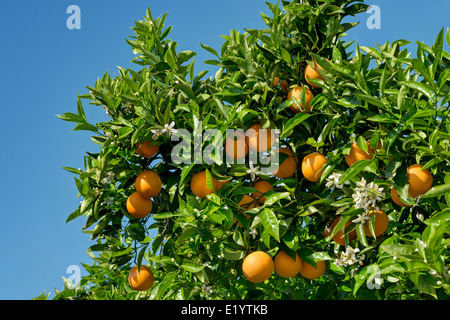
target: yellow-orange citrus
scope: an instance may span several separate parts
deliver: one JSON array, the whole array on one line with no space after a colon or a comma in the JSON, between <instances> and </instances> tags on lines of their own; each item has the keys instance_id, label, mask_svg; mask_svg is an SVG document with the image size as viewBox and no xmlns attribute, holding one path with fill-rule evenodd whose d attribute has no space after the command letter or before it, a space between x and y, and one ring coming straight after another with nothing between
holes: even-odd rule
<instances>
[{"instance_id":1,"label":"yellow-orange citrus","mask_svg":"<svg viewBox=\"0 0 450 320\"><path fill-rule=\"evenodd\" d=\"M239 131L235 131L235 135L233 136L229 136L226 138L225 147L226 154L231 158L234 159L242 159L248 154L249 150L248 137L246 137L245 133Z\"/></svg>"},{"instance_id":2,"label":"yellow-orange citrus","mask_svg":"<svg viewBox=\"0 0 450 320\"><path fill-rule=\"evenodd\" d=\"M159 194L161 190L162 186L161 180L158 174L153 171L149 170L140 173L137 177L135 181L135 185L136 191L144 197L150 198L155 196Z\"/></svg>"},{"instance_id":3,"label":"yellow-orange citrus","mask_svg":"<svg viewBox=\"0 0 450 320\"><path fill-rule=\"evenodd\" d=\"M302 262L302 266L300 270L301 275L305 278L312 280L321 277L324 273L326 269L326 262L322 260L321 261L317 261L316 266L316 267L313 266L304 261Z\"/></svg>"},{"instance_id":4,"label":"yellow-orange citrus","mask_svg":"<svg viewBox=\"0 0 450 320\"><path fill-rule=\"evenodd\" d=\"M153 284L154 280L154 275L152 271L146 266L145 265L141 265L139 271L137 266L134 266L130 271L128 277L128 282L131 287L135 290L140 291L146 291L150 289Z\"/></svg>"},{"instance_id":5,"label":"yellow-orange citrus","mask_svg":"<svg viewBox=\"0 0 450 320\"><path fill-rule=\"evenodd\" d=\"M305 74L305 79L308 84L313 87L317 88L320 87L316 85L311 82L310 79L318 80L322 80L325 81L325 80L318 70L319 69L323 70L323 68L318 65L314 59L314 67L310 66L312 65L307 64L304 74Z\"/></svg>"},{"instance_id":6,"label":"yellow-orange citrus","mask_svg":"<svg viewBox=\"0 0 450 320\"><path fill-rule=\"evenodd\" d=\"M271 129L267 128L268 129L263 129L261 124L258 123L251 125L247 131L246 135L248 139L249 148L254 151L261 152L269 150L275 142L275 135Z\"/></svg>"},{"instance_id":7,"label":"yellow-orange citrus","mask_svg":"<svg viewBox=\"0 0 450 320\"><path fill-rule=\"evenodd\" d=\"M430 190L433 185L433 177L430 170L426 169L422 170L423 166L419 164L415 164L408 167L408 174L409 190L408 192L410 196L414 198L425 193Z\"/></svg>"},{"instance_id":8,"label":"yellow-orange citrus","mask_svg":"<svg viewBox=\"0 0 450 320\"><path fill-rule=\"evenodd\" d=\"M308 155L303 158L301 168L303 174L306 179L312 182L317 182L323 174L323 167L327 160L325 156L319 152L315 152Z\"/></svg>"},{"instance_id":9,"label":"yellow-orange citrus","mask_svg":"<svg viewBox=\"0 0 450 320\"><path fill-rule=\"evenodd\" d=\"M278 85L280 80L280 78L278 77L274 77L273 81L271 86L272 88Z\"/></svg>"},{"instance_id":10,"label":"yellow-orange citrus","mask_svg":"<svg viewBox=\"0 0 450 320\"><path fill-rule=\"evenodd\" d=\"M213 186L215 182L217 186L217 189L214 190L217 191L221 189L224 185L232 181L232 179L228 180L218 180L214 178L213 182Z\"/></svg>"},{"instance_id":11,"label":"yellow-orange citrus","mask_svg":"<svg viewBox=\"0 0 450 320\"><path fill-rule=\"evenodd\" d=\"M297 275L300 271L302 266L302 259L296 254L295 261L293 258L283 251L279 251L274 259L274 268L276 273L282 277L287 278L293 277Z\"/></svg>"},{"instance_id":12,"label":"yellow-orange citrus","mask_svg":"<svg viewBox=\"0 0 450 320\"><path fill-rule=\"evenodd\" d=\"M369 142L367 140L368 148L368 152L366 152L359 148L359 147L356 143L352 143L351 149L348 155L345 155L345 159L349 167L350 167L358 161L364 160L367 159L372 160L375 153ZM381 148L382 147L382 143L380 140L377 146L377 150Z\"/></svg>"},{"instance_id":13,"label":"yellow-orange citrus","mask_svg":"<svg viewBox=\"0 0 450 320\"><path fill-rule=\"evenodd\" d=\"M345 245L345 236L341 229L333 236L333 241L341 245ZM340 219L339 217L334 219L329 229L330 229L330 234L331 234L338 223L339 223ZM357 234L355 229L354 229L348 233L349 241L351 241L357 238ZM351 223L351 221L349 221L345 224L344 231Z\"/></svg>"},{"instance_id":14,"label":"yellow-orange citrus","mask_svg":"<svg viewBox=\"0 0 450 320\"><path fill-rule=\"evenodd\" d=\"M273 190L273 186L267 181L263 180L259 180L252 186L258 191L256 191L251 194L254 199L258 199L258 203L263 205L266 199L266 198L264 194L269 191L272 190Z\"/></svg>"},{"instance_id":15,"label":"yellow-orange citrus","mask_svg":"<svg viewBox=\"0 0 450 320\"><path fill-rule=\"evenodd\" d=\"M391 188L390 192L392 196L391 198L393 201L393 202L402 207L413 207L410 205L408 205L403 202L399 197L398 193L395 189Z\"/></svg>"},{"instance_id":16,"label":"yellow-orange citrus","mask_svg":"<svg viewBox=\"0 0 450 320\"><path fill-rule=\"evenodd\" d=\"M297 159L294 155L292 151L286 148L280 148L275 152L287 154L288 156L281 164L281 158L280 161L281 165L280 163L277 170L276 168L272 173L275 177L282 179L292 177L295 173L297 169L298 164L298 160Z\"/></svg>"},{"instance_id":17,"label":"yellow-orange citrus","mask_svg":"<svg viewBox=\"0 0 450 320\"><path fill-rule=\"evenodd\" d=\"M300 106L300 110L294 103L290 106L291 111L295 113L304 112L310 112L311 110L311 103L314 98L314 95L308 88L304 87L296 86L289 91L287 98L289 100L293 98L295 98ZM301 93L304 88L305 90L305 106L301 105L300 100Z\"/></svg>"},{"instance_id":18,"label":"yellow-orange citrus","mask_svg":"<svg viewBox=\"0 0 450 320\"><path fill-rule=\"evenodd\" d=\"M281 91L288 92L289 88L289 85L287 81L285 80L281 80L281 82L279 77L274 77L273 84L272 82L272 87L274 87L278 85L280 85L282 89L283 90Z\"/></svg>"},{"instance_id":19,"label":"yellow-orange citrus","mask_svg":"<svg viewBox=\"0 0 450 320\"><path fill-rule=\"evenodd\" d=\"M149 198L143 197L137 192L135 192L129 196L127 200L126 205L127 210L130 215L136 218L143 218L147 216L152 210L152 206L153 204L151 199Z\"/></svg>"},{"instance_id":20,"label":"yellow-orange citrus","mask_svg":"<svg viewBox=\"0 0 450 320\"><path fill-rule=\"evenodd\" d=\"M218 180L217 180L211 175L212 184L214 189L210 189L207 185L207 181L206 170L204 170L194 174L191 179L190 184L191 191L198 197L202 198L206 198L207 195L212 193L218 190L224 184L219 184Z\"/></svg>"},{"instance_id":21,"label":"yellow-orange citrus","mask_svg":"<svg viewBox=\"0 0 450 320\"><path fill-rule=\"evenodd\" d=\"M258 205L257 201L250 196L248 195L243 195L242 199L238 202L238 207L239 205L242 209L242 212L253 208L258 206ZM238 221L237 218L234 218L234 223L238 222L238 227L239 226L242 227L242 224L239 222ZM249 218L250 220L250 215L244 214L248 221Z\"/></svg>"},{"instance_id":22,"label":"yellow-orange citrus","mask_svg":"<svg viewBox=\"0 0 450 320\"><path fill-rule=\"evenodd\" d=\"M159 150L159 146L155 143L151 141L145 141L145 142L137 144L137 148L136 150L137 154L138 154L147 158L153 157Z\"/></svg>"},{"instance_id":23,"label":"yellow-orange citrus","mask_svg":"<svg viewBox=\"0 0 450 320\"><path fill-rule=\"evenodd\" d=\"M270 278L273 273L274 269L274 263L271 257L266 253L262 251L255 251L246 256L244 260L242 265L242 269L243 273L247 280L254 283L260 283Z\"/></svg>"},{"instance_id":24,"label":"yellow-orange citrus","mask_svg":"<svg viewBox=\"0 0 450 320\"><path fill-rule=\"evenodd\" d=\"M239 202L238 203L239 206L243 208L244 212L246 210L249 210L258 206L257 200L256 202L255 199L248 195L243 195L243 196Z\"/></svg>"},{"instance_id":25,"label":"yellow-orange citrus","mask_svg":"<svg viewBox=\"0 0 450 320\"><path fill-rule=\"evenodd\" d=\"M372 209L372 210L369 211L369 216L370 216L375 213L374 222L374 226L375 236L377 237L384 233L387 229L389 224L389 219L386 213L382 210L376 211ZM363 224L366 235L370 237L373 237L369 226L370 222L368 219L364 225Z\"/></svg>"}]
</instances>

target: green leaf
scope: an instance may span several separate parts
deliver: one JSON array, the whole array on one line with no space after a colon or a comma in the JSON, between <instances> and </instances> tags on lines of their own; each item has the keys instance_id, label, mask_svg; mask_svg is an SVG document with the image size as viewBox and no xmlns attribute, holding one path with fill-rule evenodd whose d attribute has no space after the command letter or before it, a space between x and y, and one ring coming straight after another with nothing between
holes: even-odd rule
<instances>
[{"instance_id":1,"label":"green leaf","mask_svg":"<svg viewBox=\"0 0 450 320\"><path fill-rule=\"evenodd\" d=\"M149 298L151 300L161 300L164 296L168 289L176 284L174 281L177 276L177 272L173 271L174 272L167 273L162 281L153 289L151 294Z\"/></svg>"},{"instance_id":2,"label":"green leaf","mask_svg":"<svg viewBox=\"0 0 450 320\"><path fill-rule=\"evenodd\" d=\"M425 66L423 62L419 59L412 59L412 63L415 69L418 70L429 84L433 84L434 81L433 80L428 70Z\"/></svg>"},{"instance_id":3,"label":"green leaf","mask_svg":"<svg viewBox=\"0 0 450 320\"><path fill-rule=\"evenodd\" d=\"M80 208L80 207L78 208L73 212L69 215L65 222L66 223L71 222L69 221L73 220L82 215Z\"/></svg>"},{"instance_id":4,"label":"green leaf","mask_svg":"<svg viewBox=\"0 0 450 320\"><path fill-rule=\"evenodd\" d=\"M291 134L295 127L307 119L314 115L315 114L305 113L297 113L295 116L287 121L283 131L280 137L280 139L282 139L286 138Z\"/></svg>"},{"instance_id":5,"label":"green leaf","mask_svg":"<svg viewBox=\"0 0 450 320\"><path fill-rule=\"evenodd\" d=\"M205 265L195 262L187 260L184 260L181 266L183 269L189 272L195 273L199 272L205 268Z\"/></svg>"},{"instance_id":6,"label":"green leaf","mask_svg":"<svg viewBox=\"0 0 450 320\"><path fill-rule=\"evenodd\" d=\"M188 166L184 166L181 172L180 178L179 185L182 185L186 177L194 166L195 166L195 163L192 163Z\"/></svg>"},{"instance_id":7,"label":"green leaf","mask_svg":"<svg viewBox=\"0 0 450 320\"><path fill-rule=\"evenodd\" d=\"M209 46L204 44L201 44L201 47L209 52L213 54L219 58L220 58L216 50Z\"/></svg>"},{"instance_id":8,"label":"green leaf","mask_svg":"<svg viewBox=\"0 0 450 320\"><path fill-rule=\"evenodd\" d=\"M381 249L389 254L394 257L405 259L407 261L421 260L421 259L415 252L415 246L411 245L393 244L388 244L386 245L380 245Z\"/></svg>"},{"instance_id":9,"label":"green leaf","mask_svg":"<svg viewBox=\"0 0 450 320\"><path fill-rule=\"evenodd\" d=\"M234 242L240 246L244 246L245 245L244 242L241 232L238 230L234 230L232 238L233 238Z\"/></svg>"},{"instance_id":10,"label":"green leaf","mask_svg":"<svg viewBox=\"0 0 450 320\"><path fill-rule=\"evenodd\" d=\"M123 127L121 128L117 131L118 133L118 139L122 139L130 134L134 131L134 128L127 127Z\"/></svg>"},{"instance_id":11,"label":"green leaf","mask_svg":"<svg viewBox=\"0 0 450 320\"><path fill-rule=\"evenodd\" d=\"M280 242L279 231L279 222L274 212L268 208L264 208L259 214L263 225L265 230L271 235L279 242Z\"/></svg>"},{"instance_id":12,"label":"green leaf","mask_svg":"<svg viewBox=\"0 0 450 320\"><path fill-rule=\"evenodd\" d=\"M85 123L85 121L83 117L73 113L63 113L63 115L55 115L59 118L65 121L71 122L84 123Z\"/></svg>"},{"instance_id":13,"label":"green leaf","mask_svg":"<svg viewBox=\"0 0 450 320\"><path fill-rule=\"evenodd\" d=\"M138 268L139 269L140 269L144 255L147 249L148 245L147 245L143 247L142 247L139 252L137 259L136 264Z\"/></svg>"},{"instance_id":14,"label":"green leaf","mask_svg":"<svg viewBox=\"0 0 450 320\"><path fill-rule=\"evenodd\" d=\"M449 80L450 76L450 68L446 68L440 75L437 82L438 86L438 89L441 90L442 88L446 83Z\"/></svg>"},{"instance_id":15,"label":"green leaf","mask_svg":"<svg viewBox=\"0 0 450 320\"><path fill-rule=\"evenodd\" d=\"M449 184L445 184L436 186L431 188L429 191L422 195L421 194L421 198L430 198L437 197L449 194L450 192L450 182Z\"/></svg>"},{"instance_id":16,"label":"green leaf","mask_svg":"<svg viewBox=\"0 0 450 320\"><path fill-rule=\"evenodd\" d=\"M405 102L407 94L407 90L406 86L402 85L402 86L399 91L397 99L398 108L401 110L403 110L405 105Z\"/></svg>"},{"instance_id":17,"label":"green leaf","mask_svg":"<svg viewBox=\"0 0 450 320\"><path fill-rule=\"evenodd\" d=\"M372 161L373 160L365 159L357 162L350 167L342 176L338 184L341 184L353 178L366 168Z\"/></svg>"},{"instance_id":18,"label":"green leaf","mask_svg":"<svg viewBox=\"0 0 450 320\"><path fill-rule=\"evenodd\" d=\"M206 173L206 184L209 189L214 190L213 182L211 172L210 173L209 169L205 169Z\"/></svg>"},{"instance_id":19,"label":"green leaf","mask_svg":"<svg viewBox=\"0 0 450 320\"><path fill-rule=\"evenodd\" d=\"M367 153L368 151L369 146L366 140L363 136L359 135L357 139L357 146L362 150Z\"/></svg>"},{"instance_id":20,"label":"green leaf","mask_svg":"<svg viewBox=\"0 0 450 320\"><path fill-rule=\"evenodd\" d=\"M293 64L292 63L291 56L288 50L287 51L284 47L280 47L281 55L282 59L289 65Z\"/></svg>"},{"instance_id":21,"label":"green leaf","mask_svg":"<svg viewBox=\"0 0 450 320\"><path fill-rule=\"evenodd\" d=\"M229 112L229 107L225 106L222 102L222 101L217 98L214 98L215 105L219 108L218 109L224 118L227 120L229 119L229 115L230 111Z\"/></svg>"},{"instance_id":22,"label":"green leaf","mask_svg":"<svg viewBox=\"0 0 450 320\"><path fill-rule=\"evenodd\" d=\"M368 247L369 246L364 228L364 224L360 223L356 223L356 231L358 236L358 240L366 247Z\"/></svg>"},{"instance_id":23,"label":"green leaf","mask_svg":"<svg viewBox=\"0 0 450 320\"><path fill-rule=\"evenodd\" d=\"M447 27L447 31L446 38L447 43L450 47L450 27Z\"/></svg>"},{"instance_id":24,"label":"green leaf","mask_svg":"<svg viewBox=\"0 0 450 320\"><path fill-rule=\"evenodd\" d=\"M384 91L386 86L387 76L387 66L385 66L382 73L381 78L380 76L379 90L382 95L384 95Z\"/></svg>"},{"instance_id":25,"label":"green leaf","mask_svg":"<svg viewBox=\"0 0 450 320\"><path fill-rule=\"evenodd\" d=\"M185 84L179 83L181 84L176 85L177 90L178 89L186 95L186 97L187 97L194 100L196 99L196 96L194 92L191 87Z\"/></svg>"},{"instance_id":26,"label":"green leaf","mask_svg":"<svg viewBox=\"0 0 450 320\"><path fill-rule=\"evenodd\" d=\"M450 221L450 208L447 208L436 214L432 217L425 220L424 223L428 225L434 224L437 225L441 225L446 222L449 221Z\"/></svg>"},{"instance_id":27,"label":"green leaf","mask_svg":"<svg viewBox=\"0 0 450 320\"><path fill-rule=\"evenodd\" d=\"M269 206L273 204L282 199L286 198L290 196L290 193L288 192L278 192L274 193L270 194L272 195L267 196L265 202L264 201L264 206Z\"/></svg>"},{"instance_id":28,"label":"green leaf","mask_svg":"<svg viewBox=\"0 0 450 320\"><path fill-rule=\"evenodd\" d=\"M427 86L421 83L413 81L403 81L399 83L413 89L422 93L430 99L432 99L432 90Z\"/></svg>"},{"instance_id":29,"label":"green leaf","mask_svg":"<svg viewBox=\"0 0 450 320\"><path fill-rule=\"evenodd\" d=\"M103 145L107 139L106 137L100 136L91 136L91 140L96 144L101 145Z\"/></svg>"},{"instance_id":30,"label":"green leaf","mask_svg":"<svg viewBox=\"0 0 450 320\"><path fill-rule=\"evenodd\" d=\"M76 174L81 174L82 172L82 170L80 170L70 167L63 167L61 168L69 172Z\"/></svg>"},{"instance_id":31,"label":"green leaf","mask_svg":"<svg viewBox=\"0 0 450 320\"><path fill-rule=\"evenodd\" d=\"M444 29L443 27L436 38L435 44L433 45L433 49L435 58L432 65L431 76L434 77L438 67L441 63L441 58L443 53L444 35Z\"/></svg>"},{"instance_id":32,"label":"green leaf","mask_svg":"<svg viewBox=\"0 0 450 320\"><path fill-rule=\"evenodd\" d=\"M72 131L90 131L96 133L98 133L98 129L93 125L85 123L78 123L74 128Z\"/></svg>"},{"instance_id":33,"label":"green leaf","mask_svg":"<svg viewBox=\"0 0 450 320\"><path fill-rule=\"evenodd\" d=\"M446 172L444 179L444 183L446 184L450 184L450 172ZM450 207L450 193L448 193L444 196L446 200L448 206Z\"/></svg>"},{"instance_id":34,"label":"green leaf","mask_svg":"<svg viewBox=\"0 0 450 320\"><path fill-rule=\"evenodd\" d=\"M376 106L380 108L384 108L384 104L380 100L375 97L367 95L361 94L355 94L356 97L361 100Z\"/></svg>"},{"instance_id":35,"label":"green leaf","mask_svg":"<svg viewBox=\"0 0 450 320\"><path fill-rule=\"evenodd\" d=\"M234 251L227 248L225 248L222 254L225 259L232 260L242 260L245 256L245 251Z\"/></svg>"},{"instance_id":36,"label":"green leaf","mask_svg":"<svg viewBox=\"0 0 450 320\"><path fill-rule=\"evenodd\" d=\"M95 198L93 197L88 197L90 198L85 198L82 202L80 208L80 214L84 214L92 205Z\"/></svg>"},{"instance_id":37,"label":"green leaf","mask_svg":"<svg viewBox=\"0 0 450 320\"><path fill-rule=\"evenodd\" d=\"M416 284L417 289L422 292L430 295L437 299L436 293L436 289L434 288L432 284L431 275L426 275L418 274L418 280Z\"/></svg>"},{"instance_id":38,"label":"green leaf","mask_svg":"<svg viewBox=\"0 0 450 320\"><path fill-rule=\"evenodd\" d=\"M184 63L184 62L188 61L197 54L196 53L196 52L189 50L185 50L187 51L183 51L179 53L178 54L178 59L180 64Z\"/></svg>"}]
</instances>

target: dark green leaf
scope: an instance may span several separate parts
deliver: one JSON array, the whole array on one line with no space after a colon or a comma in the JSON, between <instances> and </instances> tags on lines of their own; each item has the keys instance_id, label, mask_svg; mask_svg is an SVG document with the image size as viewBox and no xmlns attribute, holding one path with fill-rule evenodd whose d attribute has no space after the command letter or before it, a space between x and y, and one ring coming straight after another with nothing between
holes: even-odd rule
<instances>
[{"instance_id":1,"label":"dark green leaf","mask_svg":"<svg viewBox=\"0 0 450 320\"><path fill-rule=\"evenodd\" d=\"M368 166L371 162L372 161L368 159L364 159L357 162L350 167L343 175L338 183L339 184L341 184L353 178L357 175Z\"/></svg>"},{"instance_id":2,"label":"dark green leaf","mask_svg":"<svg viewBox=\"0 0 450 320\"><path fill-rule=\"evenodd\" d=\"M279 231L279 222L274 212L268 208L264 208L260 213L261 221L265 229L271 235L279 242L280 242Z\"/></svg>"}]
</instances>

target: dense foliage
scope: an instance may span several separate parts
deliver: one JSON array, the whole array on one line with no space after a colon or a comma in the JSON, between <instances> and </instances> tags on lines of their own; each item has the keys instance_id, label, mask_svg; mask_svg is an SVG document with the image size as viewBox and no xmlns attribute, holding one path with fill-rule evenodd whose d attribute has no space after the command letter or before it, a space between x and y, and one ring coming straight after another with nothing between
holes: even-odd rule
<instances>
[{"instance_id":1,"label":"dense foliage","mask_svg":"<svg viewBox=\"0 0 450 320\"><path fill-rule=\"evenodd\" d=\"M107 73L89 88L89 94L78 96L77 113L63 113L59 118L76 123L74 130L93 131L92 141L99 145L99 152L85 155L85 169L64 168L76 175L75 182L83 202L66 220L86 218L85 231L94 242L88 250L94 264L83 266L88 274L75 289L67 280L64 291L58 292L55 299L445 299L449 298L450 143L449 103L450 99L450 54L443 49L445 41L450 45L450 32L441 31L432 45L416 42L416 58L405 48L410 42L403 40L372 47L360 47L357 42L344 42L344 33L358 23L342 22L368 9L362 1L344 0L281 1L280 6L267 3L273 17L261 14L267 28L261 30L229 31L219 51L203 44L213 59L204 62L214 67L213 77L205 78L209 71L194 72L194 51L177 52L177 43L168 37L172 28L164 26L166 15L154 19L150 11L132 28L137 35L127 40L136 56L134 61L140 70L118 68L120 73L115 79ZM258 179L269 181L274 188L266 194L266 202L246 212L250 219L242 218L237 204L244 194L255 192L248 162L228 165L216 155L212 164L176 164L170 156L177 143L168 132L157 134L164 128L195 130L219 129L224 135L227 129L247 129L254 123L280 131L279 142L293 151L300 164L293 177L284 179L259 174ZM324 259L328 268L320 278L310 281L300 275L287 279L274 274L264 283L251 283L243 275L241 267L245 256L256 249L274 256L280 249L313 265ZM150 169L159 174L163 188L154 199L151 216L140 219L130 216L125 206L128 196L135 191L134 181L139 173ZM409 198L408 166L420 164L429 169L433 177L433 188L419 197ZM389 217L389 228L380 236L368 237L363 222L368 205L382 209ZM203 200L193 195L189 182L195 173L206 169L210 188L212 177L220 181L232 180ZM147 264L155 274L155 282L149 291L134 291L126 280L130 267ZM328 160L318 182L305 180L300 167L302 159L313 152L321 152ZM292 105L305 105L305 94L297 99L287 99L287 91L275 79L286 80L291 88L297 85L309 88L314 95L311 112L292 113ZM83 99L105 110L112 120L90 125L83 111ZM376 150L373 157L349 166L344 158L351 150L353 142L363 151ZM158 141L159 151L154 158L144 158L136 153L136 144L145 141ZM304 72L308 64L314 66L313 59L324 69L320 71L324 79L306 82ZM396 189L401 200L411 207L401 207L392 201L391 188ZM340 229L348 235L343 246L332 239ZM328 230L329 223L339 216L343 218L333 230ZM368 219L369 230L374 231L374 219ZM216 141L204 139L203 149Z\"/></svg>"}]
</instances>

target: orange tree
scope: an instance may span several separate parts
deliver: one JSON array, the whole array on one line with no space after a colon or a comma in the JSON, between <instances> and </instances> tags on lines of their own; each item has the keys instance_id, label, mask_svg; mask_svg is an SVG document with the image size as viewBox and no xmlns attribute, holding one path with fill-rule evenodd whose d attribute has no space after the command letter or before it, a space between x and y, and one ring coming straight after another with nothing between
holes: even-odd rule
<instances>
[{"instance_id":1,"label":"orange tree","mask_svg":"<svg viewBox=\"0 0 450 320\"><path fill-rule=\"evenodd\" d=\"M360 0L297 0L276 5L267 3L273 17L261 14L267 28L260 30L230 31L219 51L202 44L213 58L204 62L215 67L212 77L205 78L209 71L194 72L194 51L177 51L177 42L168 39L171 29L164 26L165 15L154 19L150 11L134 27L135 36L127 40L136 56L133 61L140 67L138 71L120 68L117 77L106 74L78 98L77 113L63 113L59 118L76 123L74 130L93 131L92 141L99 146L98 152L84 155L85 169L64 168L76 175L75 180L82 202L66 221L86 217L85 231L94 243L87 249L94 263L83 265L87 272L76 289L66 285L64 290L57 292L56 299L447 299L449 295L448 253L450 222L450 125L449 121L450 79L450 54L443 49L444 43L450 43L450 32L441 31L432 46L417 41L417 53L414 59L405 47L409 42L401 40L374 47L360 47L357 43L344 41L345 32L356 25L343 19L367 11L367 6ZM265 162L249 163L254 138L241 134L256 123L262 129L279 130L277 144L288 152L279 152L283 175L260 173ZM173 138L182 128L192 133L192 141L201 141L201 150L228 142L231 151L238 144L243 146L233 163L228 163L215 151L209 159L193 162L194 155L185 156L181 162L175 162L170 154L180 142ZM84 114L82 100L106 110L111 120L91 125ZM242 130L239 139L199 139L207 129L218 129L225 137L226 129ZM137 291L129 279L151 279ZM275 265L269 261L278 255L284 258ZM246 273L242 267L245 259L256 252L246 263ZM146 265L143 276L135 272Z\"/></svg>"}]
</instances>

